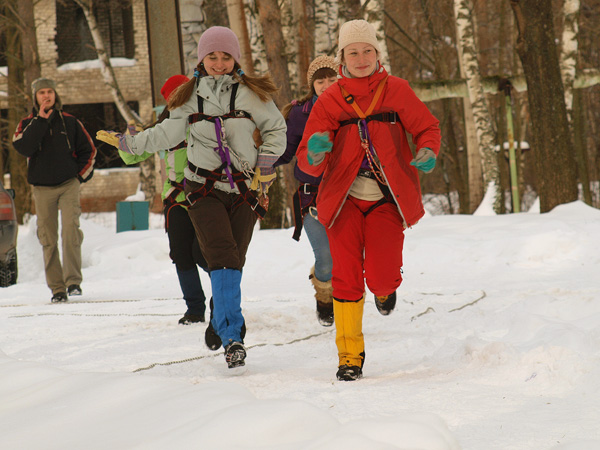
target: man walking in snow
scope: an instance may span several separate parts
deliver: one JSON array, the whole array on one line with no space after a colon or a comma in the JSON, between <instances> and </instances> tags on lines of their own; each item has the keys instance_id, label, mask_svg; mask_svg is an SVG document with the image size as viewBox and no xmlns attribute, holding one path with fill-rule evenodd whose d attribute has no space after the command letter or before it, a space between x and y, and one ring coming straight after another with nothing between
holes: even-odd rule
<instances>
[{"instance_id":1,"label":"man walking in snow","mask_svg":"<svg viewBox=\"0 0 600 450\"><path fill-rule=\"evenodd\" d=\"M94 144L81 122L71 115L63 112L60 98L56 91L56 82L47 78L38 78L32 83L33 105L33 112L19 122L13 138L13 145L18 152L28 158L28 181L33 187L33 195L37 218L37 236L43 248L46 282L52 293L52 302L68 301L67 295L82 295L81 248L84 233L80 230L79 219L81 213L80 200L80 184L92 178L96 152ZM61 210L62 240L62 265L58 248L58 214Z\"/></svg>"}]
</instances>

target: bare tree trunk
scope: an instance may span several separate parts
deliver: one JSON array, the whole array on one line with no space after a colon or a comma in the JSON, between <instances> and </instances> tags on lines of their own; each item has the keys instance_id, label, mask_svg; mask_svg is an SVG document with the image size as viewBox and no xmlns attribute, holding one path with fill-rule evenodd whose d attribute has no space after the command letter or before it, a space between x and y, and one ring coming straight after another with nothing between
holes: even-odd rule
<instances>
[{"instance_id":1,"label":"bare tree trunk","mask_svg":"<svg viewBox=\"0 0 600 450\"><path fill-rule=\"evenodd\" d=\"M281 108L292 98L290 86L290 80L285 53L284 41L282 32L280 10L276 0L256 0L256 5L259 13L260 21L265 38L265 46L269 70L274 79L278 81L280 89L274 96L275 103Z\"/></svg>"},{"instance_id":2,"label":"bare tree trunk","mask_svg":"<svg viewBox=\"0 0 600 450\"><path fill-rule=\"evenodd\" d=\"M19 0L9 0L5 5L5 13L9 18L9 24L5 30L6 44L6 51L8 70L8 130L9 142L12 142L12 135L21 119L27 114L27 110L32 104L27 105L24 93L28 91L30 84L24 90L23 44L23 34L32 32L35 38L35 27L28 21L34 17L32 11L19 21L19 17L22 9L26 8L27 4L21 4ZM11 186L15 191L15 203L18 223L22 224L24 215L33 212L33 206L30 186L27 180L27 159L15 151L13 145L8 143L8 169L11 175ZM27 59L33 59L28 55Z\"/></svg>"},{"instance_id":3,"label":"bare tree trunk","mask_svg":"<svg viewBox=\"0 0 600 450\"><path fill-rule=\"evenodd\" d=\"M591 204L591 195L588 171L585 145L582 145L585 141L582 137L575 134L577 132L582 132L581 122L576 123L574 111L574 103L580 103L574 100L575 95L573 87L577 71L578 37L579 26L578 22L580 6L580 0L565 0L563 7L563 22L562 45L560 56L560 64L561 76L565 92L565 102L569 121L575 147L578 173L580 182L582 187L583 198L586 204Z\"/></svg>"},{"instance_id":4,"label":"bare tree trunk","mask_svg":"<svg viewBox=\"0 0 600 450\"><path fill-rule=\"evenodd\" d=\"M278 81L280 89L274 96L275 103L281 108L291 100L292 95L285 51L285 44L282 31L280 10L277 0L255 0L263 33L266 38L264 40L269 70L274 79ZM285 221L286 212L289 208L288 199L292 194L287 188L292 180L283 177L283 169L278 169L278 179L269 192L271 200L269 215L269 220L262 220L261 227L280 227Z\"/></svg>"},{"instance_id":5,"label":"bare tree trunk","mask_svg":"<svg viewBox=\"0 0 600 450\"><path fill-rule=\"evenodd\" d=\"M548 212L558 205L577 200L578 194L573 146L569 129L567 114L556 46L554 42L554 30L551 0L529 0L525 2L518 0L511 0L511 4L518 28L517 51L521 60L527 82L532 128L532 139L537 179L539 187L540 212Z\"/></svg>"},{"instance_id":6,"label":"bare tree trunk","mask_svg":"<svg viewBox=\"0 0 600 450\"><path fill-rule=\"evenodd\" d=\"M469 192L468 177L464 155L467 152L460 152L456 130L456 105L460 103L447 98L442 100L443 114L440 124L447 146L446 150L441 153L441 166L444 172L443 178L446 185L446 190L448 194L455 189L458 193L458 207L454 208L449 194L448 195L449 204L454 213L461 213L467 211L471 212L469 206ZM454 69L454 55L448 55L447 48L440 33L436 31L433 19L432 6L428 1L422 0L421 5L429 34L436 78L447 78ZM481 202L480 198L477 204Z\"/></svg>"},{"instance_id":7,"label":"bare tree trunk","mask_svg":"<svg viewBox=\"0 0 600 450\"><path fill-rule=\"evenodd\" d=\"M106 84L111 90L114 102L122 116L127 122L134 121L138 123L143 123L138 114L129 107L121 92L117 82L116 77L107 52L95 17L93 13L94 0L74 0L82 9L89 27L94 44L100 63L100 67L102 75Z\"/></svg>"},{"instance_id":8,"label":"bare tree trunk","mask_svg":"<svg viewBox=\"0 0 600 450\"><path fill-rule=\"evenodd\" d=\"M363 7L365 11L366 20L370 22L374 27L376 31L381 51L380 60L388 72L391 72L387 44L384 22L384 7L381 3L385 0L373 0L364 3Z\"/></svg>"},{"instance_id":9,"label":"bare tree trunk","mask_svg":"<svg viewBox=\"0 0 600 450\"><path fill-rule=\"evenodd\" d=\"M254 74L254 70L248 30L246 23L243 0L227 0L226 2L228 15L231 28L238 37L240 42L240 46L242 51L242 59L241 63L243 70L249 74Z\"/></svg>"},{"instance_id":10,"label":"bare tree trunk","mask_svg":"<svg viewBox=\"0 0 600 450\"><path fill-rule=\"evenodd\" d=\"M296 29L295 38L296 48L297 78L298 91L302 91L301 87L306 85L306 75L311 59L311 49L313 48L311 36L307 27L306 0L292 0L293 25Z\"/></svg>"},{"instance_id":11,"label":"bare tree trunk","mask_svg":"<svg viewBox=\"0 0 600 450\"><path fill-rule=\"evenodd\" d=\"M358 19L362 19L361 6L361 0L338 0L339 14L339 21L340 25L348 21Z\"/></svg>"},{"instance_id":12,"label":"bare tree trunk","mask_svg":"<svg viewBox=\"0 0 600 450\"><path fill-rule=\"evenodd\" d=\"M471 12L473 9L471 0L455 0L454 4L458 41L458 45L461 50L461 62L465 72L469 94L469 99L472 107L478 142L483 164L483 181L485 190L492 188L496 190L494 205L494 211L500 212L500 197L499 192L500 186L499 173L496 156L494 149L494 132L491 118L481 82L481 78L477 58L477 49L475 41L475 29Z\"/></svg>"},{"instance_id":13,"label":"bare tree trunk","mask_svg":"<svg viewBox=\"0 0 600 450\"><path fill-rule=\"evenodd\" d=\"M33 81L41 76L41 69L37 42L36 29L33 11L34 5L32 0L18 0L18 14L21 21L22 31L23 64L26 92L26 96L31 99L29 90Z\"/></svg>"}]
</instances>

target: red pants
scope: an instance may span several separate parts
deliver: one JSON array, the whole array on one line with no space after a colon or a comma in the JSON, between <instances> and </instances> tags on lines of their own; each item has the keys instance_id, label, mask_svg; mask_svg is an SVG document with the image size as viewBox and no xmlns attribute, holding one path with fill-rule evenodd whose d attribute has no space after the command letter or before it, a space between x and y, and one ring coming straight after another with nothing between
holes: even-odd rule
<instances>
[{"instance_id":1,"label":"red pants","mask_svg":"<svg viewBox=\"0 0 600 450\"><path fill-rule=\"evenodd\" d=\"M388 295L396 291L402 281L401 273L404 232L403 222L396 205L390 202L380 205L366 215L363 214L376 202L360 200L349 196L342 208L332 227L327 231L333 263L332 277L333 293L334 298L354 301L361 299L365 291L365 280L370 291L379 296Z\"/></svg>"}]
</instances>

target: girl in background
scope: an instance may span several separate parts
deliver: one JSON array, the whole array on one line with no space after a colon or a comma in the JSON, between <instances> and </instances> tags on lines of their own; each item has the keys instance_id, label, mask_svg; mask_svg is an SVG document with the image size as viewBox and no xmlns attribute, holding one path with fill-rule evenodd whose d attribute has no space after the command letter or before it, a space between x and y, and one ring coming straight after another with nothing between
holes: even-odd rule
<instances>
[{"instance_id":1,"label":"girl in background","mask_svg":"<svg viewBox=\"0 0 600 450\"><path fill-rule=\"evenodd\" d=\"M333 304L331 276L332 261L327 234L325 228L317 219L316 199L321 176L315 177L303 172L296 163L294 170L294 174L299 183L299 187L294 197L294 204L295 228L293 239L299 240L302 228L305 229L315 257L315 262L309 276L315 290L317 318L322 326L331 326L333 322ZM309 91L302 99L293 101L284 107L282 112L287 124L287 146L285 152L274 166L289 163L295 155L302 137L307 120L312 109L319 96L330 86L336 82L338 65L333 57L323 55L315 58L309 66L307 73L307 79Z\"/></svg>"},{"instance_id":2,"label":"girl in background","mask_svg":"<svg viewBox=\"0 0 600 450\"><path fill-rule=\"evenodd\" d=\"M165 219L165 228L168 235L170 251L169 255L175 266L182 294L188 309L178 323L185 325L198 322L205 322L206 299L199 276L197 265L207 271L207 264L199 248L194 229L188 214L183 189L184 170L187 165L187 143L183 141L164 153L165 168L167 175L161 196L163 201L163 211ZM167 102L172 92L185 82L189 82L189 78L183 75L174 75L165 82L161 89L161 94ZM135 164L154 156L154 153L145 152L140 155L129 154L119 149L119 154L124 162L129 165ZM169 117L169 111L166 107L159 117L156 123L160 123ZM130 124L127 131L133 136L140 131Z\"/></svg>"}]
</instances>

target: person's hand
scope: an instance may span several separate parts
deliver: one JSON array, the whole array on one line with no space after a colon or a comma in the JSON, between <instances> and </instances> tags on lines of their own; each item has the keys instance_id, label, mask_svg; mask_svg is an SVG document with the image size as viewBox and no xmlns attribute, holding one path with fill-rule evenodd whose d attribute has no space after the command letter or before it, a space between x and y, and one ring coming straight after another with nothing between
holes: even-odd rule
<instances>
[{"instance_id":1,"label":"person's hand","mask_svg":"<svg viewBox=\"0 0 600 450\"><path fill-rule=\"evenodd\" d=\"M426 147L422 147L424 148L419 149L417 153L416 158L413 159L410 164L417 168L425 173L429 173L434 169L436 162L436 156L434 152L430 149Z\"/></svg>"},{"instance_id":2,"label":"person's hand","mask_svg":"<svg viewBox=\"0 0 600 450\"><path fill-rule=\"evenodd\" d=\"M276 177L275 169L273 165L277 160L279 156L263 153L259 153L257 159L254 176L250 188L252 190L260 190L260 193L266 194L269 188L273 183Z\"/></svg>"},{"instance_id":3,"label":"person's hand","mask_svg":"<svg viewBox=\"0 0 600 450\"><path fill-rule=\"evenodd\" d=\"M317 132L312 135L309 139L307 143L307 150L308 148L307 158L310 165L317 165L321 164L325 157L325 154L331 152L333 144L330 139L329 133L325 132Z\"/></svg>"},{"instance_id":4,"label":"person's hand","mask_svg":"<svg viewBox=\"0 0 600 450\"><path fill-rule=\"evenodd\" d=\"M130 154L135 154L128 145L125 136L120 133L113 131L99 130L96 135L96 139L100 141L104 142L118 149Z\"/></svg>"},{"instance_id":5,"label":"person's hand","mask_svg":"<svg viewBox=\"0 0 600 450\"><path fill-rule=\"evenodd\" d=\"M143 127L141 124L137 123L133 120L129 120L131 121L128 121L126 134L133 136L137 135L139 132L143 131Z\"/></svg>"},{"instance_id":6,"label":"person's hand","mask_svg":"<svg viewBox=\"0 0 600 450\"><path fill-rule=\"evenodd\" d=\"M106 143L119 149L119 140L123 134L113 131L99 130L96 135L96 139Z\"/></svg>"},{"instance_id":7,"label":"person's hand","mask_svg":"<svg viewBox=\"0 0 600 450\"><path fill-rule=\"evenodd\" d=\"M52 104L52 100L48 99L41 102L40 106L39 113L38 113L41 118L47 119L49 118L53 111Z\"/></svg>"},{"instance_id":8,"label":"person's hand","mask_svg":"<svg viewBox=\"0 0 600 450\"><path fill-rule=\"evenodd\" d=\"M250 188L252 190L256 190L263 194L267 193L269 188L273 183L275 181L276 175L274 171L269 174L263 174L261 168L257 167L254 174Z\"/></svg>"}]
</instances>

